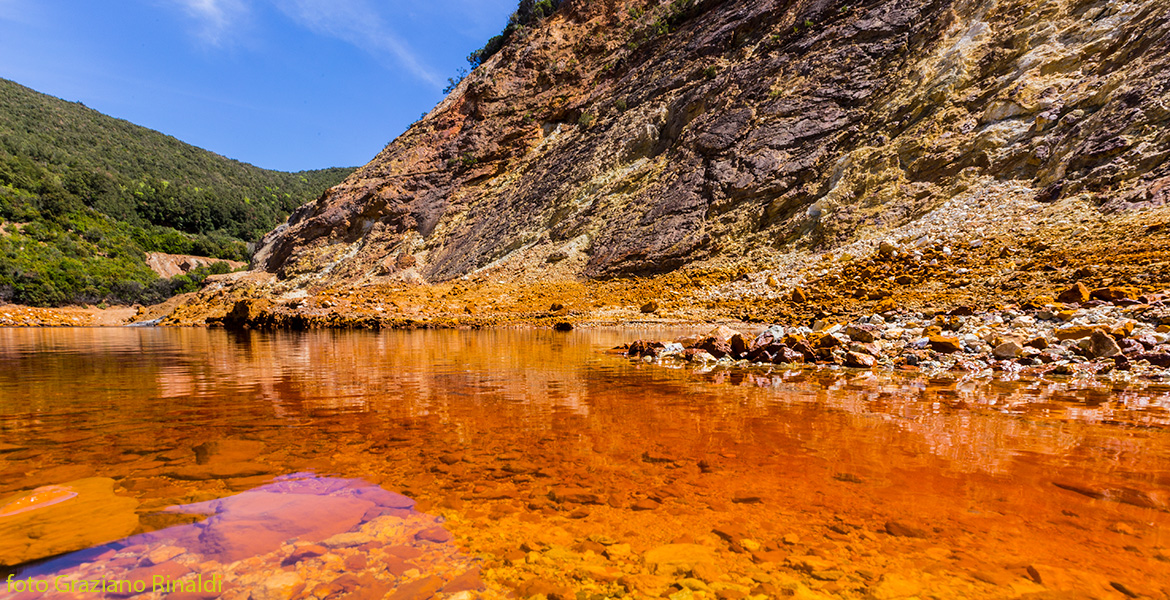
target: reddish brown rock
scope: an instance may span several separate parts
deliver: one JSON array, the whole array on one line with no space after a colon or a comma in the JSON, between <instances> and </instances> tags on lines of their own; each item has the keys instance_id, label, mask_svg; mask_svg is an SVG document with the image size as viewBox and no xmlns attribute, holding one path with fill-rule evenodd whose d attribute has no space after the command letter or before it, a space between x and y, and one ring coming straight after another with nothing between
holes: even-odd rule
<instances>
[{"instance_id":1,"label":"reddish brown rock","mask_svg":"<svg viewBox=\"0 0 1170 600\"><path fill-rule=\"evenodd\" d=\"M865 343L870 343L875 341L878 333L878 329L871 325L856 325L850 324L844 329L844 333L850 337L854 341Z\"/></svg>"},{"instance_id":2,"label":"reddish brown rock","mask_svg":"<svg viewBox=\"0 0 1170 600\"><path fill-rule=\"evenodd\" d=\"M962 350L961 341L957 338L938 335L933 335L929 337L929 347L936 352L945 353L954 353Z\"/></svg>"},{"instance_id":3,"label":"reddish brown rock","mask_svg":"<svg viewBox=\"0 0 1170 600\"><path fill-rule=\"evenodd\" d=\"M517 587L516 592L522 598L530 598L537 595L543 595L550 600L575 600L575 596L571 588L542 578L535 578L524 582Z\"/></svg>"},{"instance_id":4,"label":"reddish brown rock","mask_svg":"<svg viewBox=\"0 0 1170 600\"><path fill-rule=\"evenodd\" d=\"M1090 289L1081 282L1078 282L1070 288L1060 293L1057 297L1057 301L1064 303L1082 303L1087 302L1090 298Z\"/></svg>"},{"instance_id":5,"label":"reddish brown rock","mask_svg":"<svg viewBox=\"0 0 1170 600\"><path fill-rule=\"evenodd\" d=\"M637 501L631 505L631 509L637 511L646 511L658 509L661 505L659 502L648 498L644 498Z\"/></svg>"},{"instance_id":6,"label":"reddish brown rock","mask_svg":"<svg viewBox=\"0 0 1170 600\"><path fill-rule=\"evenodd\" d=\"M847 352L845 356L844 363L845 367L866 369L873 368L876 364L876 359L872 356L856 352Z\"/></svg>"},{"instance_id":7,"label":"reddish brown rock","mask_svg":"<svg viewBox=\"0 0 1170 600\"><path fill-rule=\"evenodd\" d=\"M303 560L320 556L328 552L328 549L318 544L312 544L299 547L295 550L285 559L284 564L294 564Z\"/></svg>"},{"instance_id":8,"label":"reddish brown rock","mask_svg":"<svg viewBox=\"0 0 1170 600\"><path fill-rule=\"evenodd\" d=\"M557 487L553 489L548 496L556 502L568 502L582 504L594 504L598 505L603 504L603 500L601 496L589 490L578 488Z\"/></svg>"},{"instance_id":9,"label":"reddish brown rock","mask_svg":"<svg viewBox=\"0 0 1170 600\"><path fill-rule=\"evenodd\" d=\"M486 589L482 580L479 568L474 568L458 575L445 584L440 591L444 594L452 594L464 591L480 591Z\"/></svg>"},{"instance_id":10,"label":"reddish brown rock","mask_svg":"<svg viewBox=\"0 0 1170 600\"><path fill-rule=\"evenodd\" d=\"M1112 286L1094 289L1091 293L1091 298L1106 301L1115 301L1125 299L1134 299L1140 295L1140 291L1136 288L1124 286Z\"/></svg>"},{"instance_id":11,"label":"reddish brown rock","mask_svg":"<svg viewBox=\"0 0 1170 600\"><path fill-rule=\"evenodd\" d=\"M885 523L884 529L887 533L894 536L900 537L923 538L927 537L927 532L923 529L898 521L889 521Z\"/></svg>"},{"instance_id":12,"label":"reddish brown rock","mask_svg":"<svg viewBox=\"0 0 1170 600\"><path fill-rule=\"evenodd\" d=\"M1090 337L1097 329L1092 326L1069 326L1060 328L1055 331L1055 336L1058 340L1079 339Z\"/></svg>"},{"instance_id":13,"label":"reddish brown rock","mask_svg":"<svg viewBox=\"0 0 1170 600\"><path fill-rule=\"evenodd\" d=\"M733 350L730 344L726 342L713 337L709 337L701 342L696 348L705 351L716 359L731 355Z\"/></svg>"},{"instance_id":14,"label":"reddish brown rock","mask_svg":"<svg viewBox=\"0 0 1170 600\"><path fill-rule=\"evenodd\" d=\"M429 575L422 578L408 582L397 587L392 594L386 596L386 600L426 600L432 597L444 586L444 582L442 578L436 575ZM376 596L376 598L381 598L384 596Z\"/></svg>"},{"instance_id":15,"label":"reddish brown rock","mask_svg":"<svg viewBox=\"0 0 1170 600\"><path fill-rule=\"evenodd\" d=\"M1090 354L1095 358L1105 358L1114 356L1120 354L1121 350L1114 338L1100 330L1095 330L1091 336Z\"/></svg>"}]
</instances>

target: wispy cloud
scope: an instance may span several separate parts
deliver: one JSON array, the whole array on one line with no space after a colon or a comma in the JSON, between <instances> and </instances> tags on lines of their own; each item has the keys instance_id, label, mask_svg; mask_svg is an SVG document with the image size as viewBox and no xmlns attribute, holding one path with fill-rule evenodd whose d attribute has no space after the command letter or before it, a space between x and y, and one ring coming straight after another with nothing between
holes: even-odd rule
<instances>
[{"instance_id":1,"label":"wispy cloud","mask_svg":"<svg viewBox=\"0 0 1170 600\"><path fill-rule=\"evenodd\" d=\"M386 22L377 8L366 0L273 0L277 7L299 24L316 33L336 38L355 46L377 57L388 56L419 79L435 85L442 85L442 81L416 54L410 47Z\"/></svg>"},{"instance_id":2,"label":"wispy cloud","mask_svg":"<svg viewBox=\"0 0 1170 600\"><path fill-rule=\"evenodd\" d=\"M248 12L248 7L243 0L175 0L198 24L198 34L201 39L214 46L222 46L228 38L231 28L241 22Z\"/></svg>"},{"instance_id":3,"label":"wispy cloud","mask_svg":"<svg viewBox=\"0 0 1170 600\"><path fill-rule=\"evenodd\" d=\"M38 8L35 3L30 3L23 0L0 0L0 20L8 21L23 24L30 24L34 22L32 12Z\"/></svg>"}]
</instances>

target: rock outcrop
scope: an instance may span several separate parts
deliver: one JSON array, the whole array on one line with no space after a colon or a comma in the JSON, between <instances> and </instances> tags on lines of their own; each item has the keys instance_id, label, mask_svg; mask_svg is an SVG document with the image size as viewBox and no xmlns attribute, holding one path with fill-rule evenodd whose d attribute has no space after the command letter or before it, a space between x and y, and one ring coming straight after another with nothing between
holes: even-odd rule
<instances>
[{"instance_id":1,"label":"rock outcrop","mask_svg":"<svg viewBox=\"0 0 1170 600\"><path fill-rule=\"evenodd\" d=\"M342 184L295 212L288 223L264 238L255 264L282 277L353 283L392 279L441 282L502 261L566 277L650 274L724 257L765 263L776 250L849 241L863 228L887 229L908 223L949 199L986 188L1010 186L1014 195L1050 202L1073 196L1109 211L1164 204L1169 194L1170 21L1159 2L978 0L768 1L589 2L576 0L512 43L464 80L449 97Z\"/></svg>"}]
</instances>

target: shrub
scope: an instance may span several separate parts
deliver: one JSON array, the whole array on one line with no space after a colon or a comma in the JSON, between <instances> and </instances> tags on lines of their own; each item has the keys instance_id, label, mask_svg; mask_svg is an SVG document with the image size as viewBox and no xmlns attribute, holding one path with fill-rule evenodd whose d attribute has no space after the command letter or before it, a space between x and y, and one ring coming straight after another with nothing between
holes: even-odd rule
<instances>
[{"instance_id":1,"label":"shrub","mask_svg":"<svg viewBox=\"0 0 1170 600\"><path fill-rule=\"evenodd\" d=\"M511 16L508 23L500 34L494 36L481 48L468 55L467 60L473 70L485 62L502 48L515 35L522 33L526 26L552 15L562 4L564 0L520 0L517 10Z\"/></svg>"}]
</instances>

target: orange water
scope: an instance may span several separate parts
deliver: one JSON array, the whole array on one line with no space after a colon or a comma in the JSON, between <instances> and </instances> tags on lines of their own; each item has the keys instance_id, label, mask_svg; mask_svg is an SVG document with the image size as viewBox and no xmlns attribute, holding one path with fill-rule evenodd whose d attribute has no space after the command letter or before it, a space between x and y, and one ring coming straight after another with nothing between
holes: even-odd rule
<instances>
[{"instance_id":1,"label":"orange water","mask_svg":"<svg viewBox=\"0 0 1170 600\"><path fill-rule=\"evenodd\" d=\"M137 498L141 532L187 522L165 508L238 494L289 472L356 478L417 499L419 514L433 515L452 535L460 557L478 565L484 584L472 596L517 592L569 597L738 597L748 595L861 598L1170 597L1170 387L1160 382L995 380L987 377L767 370L698 372L628 361L605 350L640 337L670 338L674 331L576 331L228 333L222 331L140 329L0 330L0 499L93 476L114 478L116 495ZM223 472L188 477L202 465L192 448L216 439L261 442L249 456L226 458ZM710 547L712 560L679 567L656 564L654 550L676 543ZM438 579L455 577L436 562L405 576L384 576L391 591L434 570ZM326 580L339 563L302 574L306 581ZM292 594L315 598L308 584ZM231 592L245 599L248 583ZM253 469L232 472L233 461ZM257 559L256 569L278 568Z\"/></svg>"}]
</instances>

